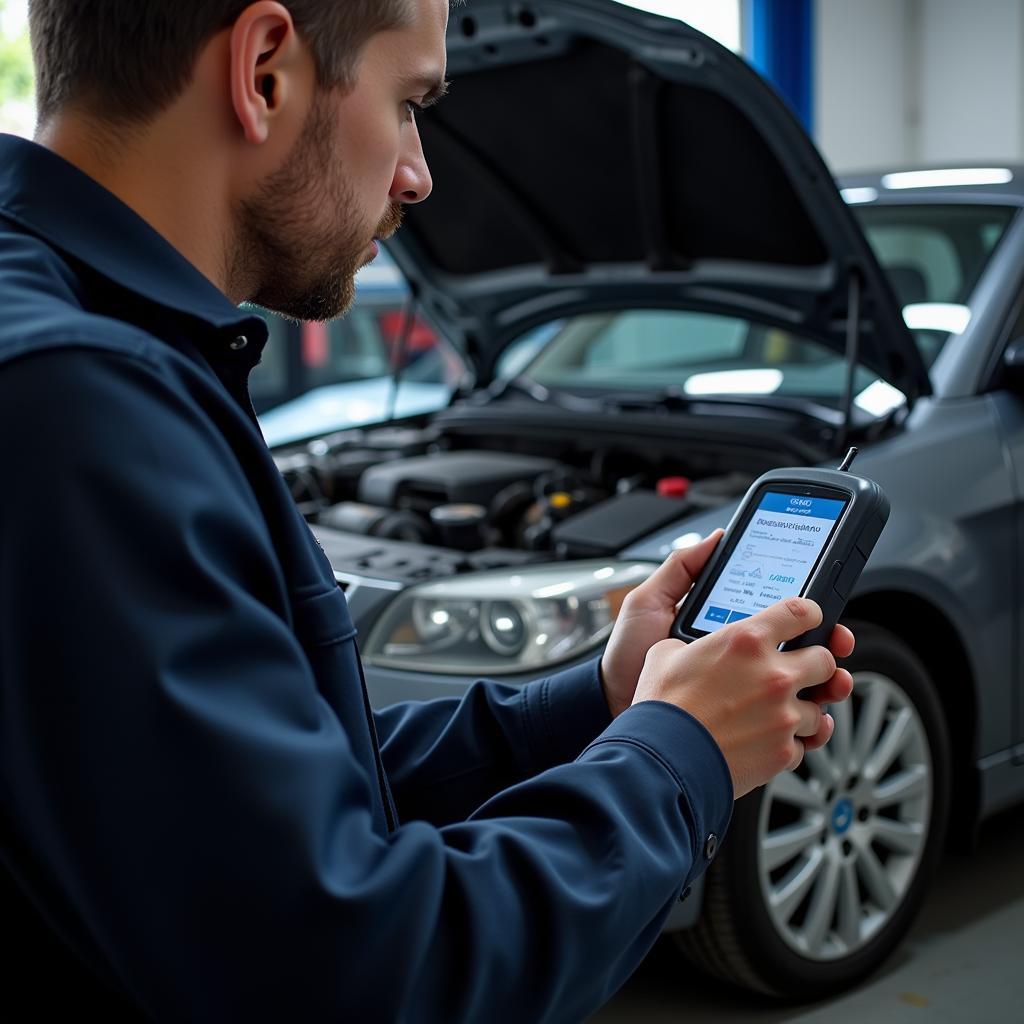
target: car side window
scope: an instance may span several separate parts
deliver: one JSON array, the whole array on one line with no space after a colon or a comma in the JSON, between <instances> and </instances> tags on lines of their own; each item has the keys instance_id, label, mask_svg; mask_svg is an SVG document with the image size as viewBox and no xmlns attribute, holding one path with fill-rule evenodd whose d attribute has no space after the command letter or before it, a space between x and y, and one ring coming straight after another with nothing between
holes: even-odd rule
<instances>
[{"instance_id":1,"label":"car side window","mask_svg":"<svg viewBox=\"0 0 1024 1024\"><path fill-rule=\"evenodd\" d=\"M938 230L922 225L890 225L868 228L867 235L881 263L887 268L891 282L902 305L929 302L960 302L963 289L963 273L956 249L948 235Z\"/></svg>"}]
</instances>

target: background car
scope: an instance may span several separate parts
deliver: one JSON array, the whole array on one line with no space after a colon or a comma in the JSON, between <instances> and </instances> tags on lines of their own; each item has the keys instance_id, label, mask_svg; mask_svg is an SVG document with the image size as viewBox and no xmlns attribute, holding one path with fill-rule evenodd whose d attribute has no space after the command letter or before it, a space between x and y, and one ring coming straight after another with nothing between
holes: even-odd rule
<instances>
[{"instance_id":1,"label":"background car","mask_svg":"<svg viewBox=\"0 0 1024 1024\"><path fill-rule=\"evenodd\" d=\"M278 451L279 464L335 568L361 632L368 683L376 703L460 693L478 673L520 682L598 653L625 595L669 553L727 522L739 498L759 472L781 465L834 465L849 443L863 448L855 469L882 484L892 515L846 611L857 637L854 699L834 709L837 729L829 747L738 803L729 835L706 877L667 923L687 957L731 983L779 996L813 998L859 980L891 953L913 918L947 835L969 838L977 821L1024 797L1024 704L1021 699L1024 412L1023 186L1018 168L978 168L928 176L873 175L842 182L845 202L808 139L775 95L739 59L686 26L595 0L556 0L511 20L503 3L480 0L453 17L449 32L451 96L420 123L436 194L410 215L392 250L432 325L458 348L476 378L435 415L359 431L342 431ZM520 373L497 374L503 354L539 330L547 335Z\"/></svg>"},{"instance_id":2,"label":"background car","mask_svg":"<svg viewBox=\"0 0 1024 1024\"><path fill-rule=\"evenodd\" d=\"M250 391L266 440L272 447L313 438L326 433L418 416L442 409L470 371L465 359L409 303L411 290L384 248L374 262L357 273L355 303L344 318L329 323L293 322L265 309L260 311L270 326L270 338L263 360L250 377ZM498 378L514 377L558 328L556 323L530 332L504 351L495 371Z\"/></svg>"},{"instance_id":3,"label":"background car","mask_svg":"<svg viewBox=\"0 0 1024 1024\"><path fill-rule=\"evenodd\" d=\"M360 271L356 279L356 304L346 317L329 323L293 322L263 309L271 335L263 360L250 377L250 393L268 444L276 445L307 438L321 433L435 411L445 405L466 368L461 358L410 305L408 285L385 251L373 263Z\"/></svg>"}]
</instances>

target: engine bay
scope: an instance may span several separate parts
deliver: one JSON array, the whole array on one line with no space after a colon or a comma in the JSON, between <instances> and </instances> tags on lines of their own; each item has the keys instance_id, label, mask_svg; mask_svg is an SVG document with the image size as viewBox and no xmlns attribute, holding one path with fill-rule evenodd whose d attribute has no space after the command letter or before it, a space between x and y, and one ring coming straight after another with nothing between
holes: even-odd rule
<instances>
[{"instance_id":1,"label":"engine bay","mask_svg":"<svg viewBox=\"0 0 1024 1024\"><path fill-rule=\"evenodd\" d=\"M764 466L744 466L697 476L700 460L609 438L560 436L544 443L511 436L451 436L435 425L423 428L395 427L348 431L274 456L295 500L320 537L329 536L334 555L365 575L416 580L527 562L614 556L628 545L690 513L714 507L742 494Z\"/></svg>"}]
</instances>

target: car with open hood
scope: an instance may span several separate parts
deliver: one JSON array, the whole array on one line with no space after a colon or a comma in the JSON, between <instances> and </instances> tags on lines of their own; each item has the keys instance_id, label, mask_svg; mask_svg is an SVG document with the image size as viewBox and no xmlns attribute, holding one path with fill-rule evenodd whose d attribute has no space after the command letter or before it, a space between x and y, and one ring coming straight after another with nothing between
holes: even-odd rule
<instances>
[{"instance_id":1,"label":"car with open hood","mask_svg":"<svg viewBox=\"0 0 1024 1024\"><path fill-rule=\"evenodd\" d=\"M598 653L626 594L671 551L726 523L749 483L764 470L787 465L834 465L849 444L863 449L855 468L886 489L893 513L845 613L858 636L852 700L833 709L837 731L828 747L738 803L729 835L704 881L672 914L667 925L690 960L734 983L773 995L815 997L856 982L889 955L911 924L948 833L970 839L977 821L1024 797L1024 729L1021 558L1024 551L1024 293L1024 186L1012 167L864 176L837 184L783 101L742 60L687 25L601 0L477 1L453 12L449 32L450 97L420 117L420 132L436 186L389 245L420 315L459 350L471 372L439 413L358 429L340 430L274 449L280 467L335 569L359 629L370 694L377 704L461 693L478 674L521 682Z\"/></svg>"}]
</instances>

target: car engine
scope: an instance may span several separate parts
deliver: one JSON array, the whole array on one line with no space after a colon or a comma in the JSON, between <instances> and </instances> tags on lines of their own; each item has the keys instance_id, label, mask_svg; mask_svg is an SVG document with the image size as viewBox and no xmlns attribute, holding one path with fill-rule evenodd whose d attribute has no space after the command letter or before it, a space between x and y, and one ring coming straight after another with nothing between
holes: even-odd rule
<instances>
[{"instance_id":1,"label":"car engine","mask_svg":"<svg viewBox=\"0 0 1024 1024\"><path fill-rule=\"evenodd\" d=\"M419 565L428 549L441 549L448 556L429 559L438 571L418 572L416 578L528 561L609 556L689 512L715 506L743 493L756 474L743 471L693 478L684 459L612 445L549 444L525 450L522 439L486 437L487 447L469 447L465 438L451 439L434 429L391 428L349 432L313 442L304 449L276 456L277 463L303 514L319 530L407 545Z\"/></svg>"}]
</instances>

